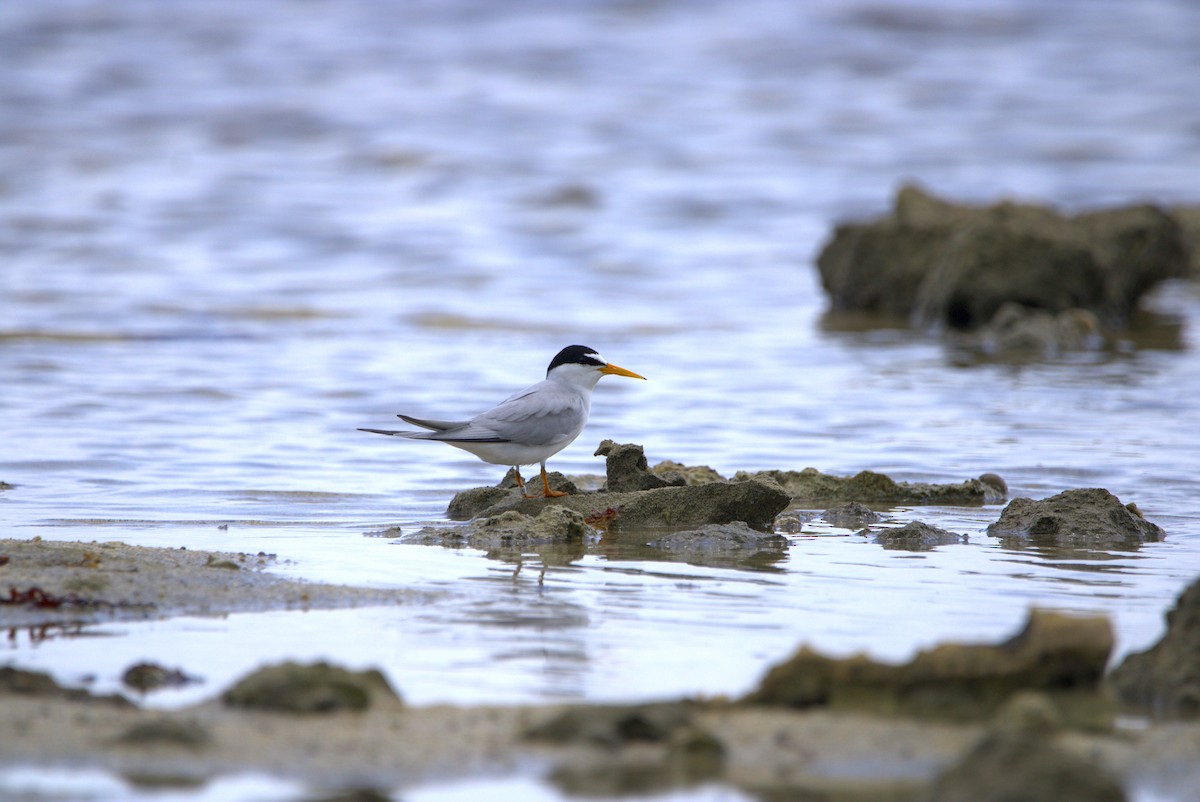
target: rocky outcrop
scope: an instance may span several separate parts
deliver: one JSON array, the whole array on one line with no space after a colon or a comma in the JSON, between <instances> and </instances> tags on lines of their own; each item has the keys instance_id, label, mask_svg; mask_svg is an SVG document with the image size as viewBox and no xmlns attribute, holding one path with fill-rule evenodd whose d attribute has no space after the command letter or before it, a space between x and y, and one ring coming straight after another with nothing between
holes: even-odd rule
<instances>
[{"instance_id":1,"label":"rocky outcrop","mask_svg":"<svg viewBox=\"0 0 1200 802\"><path fill-rule=\"evenodd\" d=\"M580 543L589 535L595 533L580 513L562 506L550 504L533 516L513 510L478 518L462 526L440 527L427 527L401 538L401 542L428 545L439 545L455 548L468 547L483 550L533 548L550 544Z\"/></svg>"},{"instance_id":2,"label":"rocky outcrop","mask_svg":"<svg viewBox=\"0 0 1200 802\"><path fill-rule=\"evenodd\" d=\"M534 517L551 508L558 507L574 510L596 526L614 530L632 528L696 528L712 523L744 522L752 528L767 531L778 514L791 502L791 497L769 478L685 486L660 487L654 490L584 493L556 498L524 498L516 491L485 487L460 493L450 503L449 516L456 520L467 520L477 516L488 517L511 511Z\"/></svg>"},{"instance_id":3,"label":"rocky outcrop","mask_svg":"<svg viewBox=\"0 0 1200 802\"><path fill-rule=\"evenodd\" d=\"M633 492L671 486L683 486L687 484L686 478L681 474L664 476L650 471L643 447L637 444L619 444L607 439L601 442L593 456L606 456L606 492Z\"/></svg>"},{"instance_id":4,"label":"rocky outcrop","mask_svg":"<svg viewBox=\"0 0 1200 802\"><path fill-rule=\"evenodd\" d=\"M190 684L202 682L200 678L188 675L180 668L167 668L158 664L149 662L140 662L131 666L122 673L122 682L125 686L143 694L167 688L177 688Z\"/></svg>"},{"instance_id":5,"label":"rocky outcrop","mask_svg":"<svg viewBox=\"0 0 1200 802\"><path fill-rule=\"evenodd\" d=\"M775 520L789 505L842 504L826 513L831 524L856 529L881 518L865 505L978 505L1003 501L1008 488L1000 477L990 473L961 483L938 484L898 482L885 475L865 470L849 478L824 474L810 467L802 471L739 472L731 482L707 466L691 467L665 461L649 469L642 445L603 441L595 453L606 457L606 489L582 494L577 485L559 474L550 474L550 485L568 495L550 498L526 498L518 491L511 472L499 486L469 489L456 495L446 511L451 520L480 521L468 528L453 529L428 527L404 539L408 542L438 543L491 550L581 539L580 525L611 533L669 530L664 536L636 544L679 555L684 561L700 564L759 562L759 555L776 561L788 544L782 537L762 538L778 525L786 532L801 532L804 516L796 512ZM963 539L959 536L917 523L877 536L886 547L922 550ZM576 513L582 523L569 526L556 517L553 524L536 522L548 511L563 509Z\"/></svg>"},{"instance_id":6,"label":"rocky outcrop","mask_svg":"<svg viewBox=\"0 0 1200 802\"><path fill-rule=\"evenodd\" d=\"M689 466L669 460L664 460L654 465L650 470L655 474L666 480L668 484L674 485L679 483L675 477L683 477L683 484L690 485L702 484L729 481L714 469L708 466Z\"/></svg>"},{"instance_id":7,"label":"rocky outcrop","mask_svg":"<svg viewBox=\"0 0 1200 802\"><path fill-rule=\"evenodd\" d=\"M806 506L848 502L859 502L867 504L941 505L964 506L1000 503L1005 499L1002 479L998 485L993 480L985 481L992 474L958 483L942 484L898 482L883 474L865 470L847 478L822 473L812 467L799 471L768 470L755 473L739 472L734 480L766 477L775 481L789 493L795 503Z\"/></svg>"},{"instance_id":8,"label":"rocky outcrop","mask_svg":"<svg viewBox=\"0 0 1200 802\"><path fill-rule=\"evenodd\" d=\"M1143 543L1161 541L1166 535L1160 527L1144 519L1135 506L1122 504L1116 496L1101 488L1068 490L1040 501L1023 498L1014 498L1002 512L1000 518L988 527L987 534L1001 539L1002 546L1015 547L1030 546L1055 549L1112 550L1137 550Z\"/></svg>"},{"instance_id":9,"label":"rocky outcrop","mask_svg":"<svg viewBox=\"0 0 1200 802\"><path fill-rule=\"evenodd\" d=\"M1055 314L1078 308L1092 314L1106 327L1124 327L1141 296L1158 282L1186 274L1188 259L1180 224L1164 211L1147 204L1068 217L1044 206L1007 202L981 207L949 203L910 186L899 191L892 214L871 222L840 225L817 259L821 280L835 310L857 310L904 317L919 325L938 325L961 330L976 329L987 324L1006 303Z\"/></svg>"},{"instance_id":10,"label":"rocky outcrop","mask_svg":"<svg viewBox=\"0 0 1200 802\"><path fill-rule=\"evenodd\" d=\"M1200 719L1200 580L1196 580L1180 595L1173 609L1167 613L1167 631L1158 643L1144 652L1129 655L1111 674L1110 680L1121 702L1139 712L1163 719Z\"/></svg>"},{"instance_id":11,"label":"rocky outcrop","mask_svg":"<svg viewBox=\"0 0 1200 802\"><path fill-rule=\"evenodd\" d=\"M464 521L472 519L495 506L515 497L521 497L515 477L514 471L510 469L498 485L473 488L457 493L448 505L447 516L452 520ZM559 472L549 472L547 476L548 483L552 490L570 495L577 495L581 493L580 488L570 479ZM535 482L526 488L533 491L540 482Z\"/></svg>"},{"instance_id":12,"label":"rocky outcrop","mask_svg":"<svg viewBox=\"0 0 1200 802\"><path fill-rule=\"evenodd\" d=\"M1107 618L1077 618L1034 609L1021 633L998 645L945 644L917 654L911 662L898 666L880 663L861 655L843 659L829 658L803 646L793 657L770 669L760 684L744 701L751 704L902 714L964 721L990 716L1017 694L1032 690L1046 693L1065 722L1072 726L1103 729L1111 725L1111 706L1100 684L1114 640Z\"/></svg>"}]
</instances>

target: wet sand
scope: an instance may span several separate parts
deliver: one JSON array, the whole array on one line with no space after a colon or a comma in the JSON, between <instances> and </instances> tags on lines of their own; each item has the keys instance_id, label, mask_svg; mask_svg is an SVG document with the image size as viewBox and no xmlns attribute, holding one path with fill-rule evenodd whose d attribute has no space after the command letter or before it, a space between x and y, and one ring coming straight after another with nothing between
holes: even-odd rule
<instances>
[{"instance_id":1,"label":"wet sand","mask_svg":"<svg viewBox=\"0 0 1200 802\"><path fill-rule=\"evenodd\" d=\"M13 592L26 595L28 603L0 605L0 623L9 627L155 618L183 615L207 615L289 609L326 609L401 603L414 600L416 595L403 590L363 588L293 581L264 570L280 562L276 555L143 547L114 541L89 543L34 540L0 539L0 600L9 600Z\"/></svg>"},{"instance_id":2,"label":"wet sand","mask_svg":"<svg viewBox=\"0 0 1200 802\"><path fill-rule=\"evenodd\" d=\"M101 768L143 782L193 784L224 774L253 771L294 779L321 790L397 789L443 779L507 775L546 776L566 792L602 795L661 789L707 780L725 781L756 793L822 789L840 799L924 799L929 782L973 747L991 725L934 723L894 717L747 707L720 700L696 700L620 708L582 705L409 707L399 698L376 693L366 711L294 714L232 708L217 698L177 711L149 710L123 698L103 697L0 682L0 766L60 766ZM0 623L9 628L115 618L404 603L413 597L402 592L296 582L263 571L276 561L272 556L139 547L124 544L2 540L0 546L0 588L5 599L39 588L43 603L0 604ZM1200 723L1121 728L1111 733L1050 732L1054 744L1104 766L1131 787L1155 789L1169 799L1198 787L1193 755L1200 753ZM563 729L564 717L586 723ZM655 729L663 716L675 723Z\"/></svg>"}]
</instances>

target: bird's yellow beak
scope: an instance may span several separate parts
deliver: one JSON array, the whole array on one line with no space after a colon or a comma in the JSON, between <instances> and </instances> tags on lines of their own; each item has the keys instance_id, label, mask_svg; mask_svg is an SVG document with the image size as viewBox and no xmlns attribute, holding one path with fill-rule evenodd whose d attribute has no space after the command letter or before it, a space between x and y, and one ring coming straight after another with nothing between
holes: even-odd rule
<instances>
[{"instance_id":1,"label":"bird's yellow beak","mask_svg":"<svg viewBox=\"0 0 1200 802\"><path fill-rule=\"evenodd\" d=\"M600 369L600 373L608 375L616 375L645 380L645 377L616 365L609 363Z\"/></svg>"}]
</instances>

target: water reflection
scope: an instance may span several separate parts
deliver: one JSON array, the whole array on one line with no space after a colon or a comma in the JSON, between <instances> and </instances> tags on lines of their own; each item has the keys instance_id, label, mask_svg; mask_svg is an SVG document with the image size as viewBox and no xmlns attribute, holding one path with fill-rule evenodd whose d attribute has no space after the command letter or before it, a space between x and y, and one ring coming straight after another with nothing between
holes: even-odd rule
<instances>
[{"instance_id":1,"label":"water reflection","mask_svg":"<svg viewBox=\"0 0 1200 802\"><path fill-rule=\"evenodd\" d=\"M516 566L513 577L516 578L528 563L532 563L532 567L539 571L538 582L542 585L547 569L568 566L584 557L590 551L583 542L558 545L554 544L539 546L533 549L516 547L487 549L484 557Z\"/></svg>"},{"instance_id":2,"label":"water reflection","mask_svg":"<svg viewBox=\"0 0 1200 802\"><path fill-rule=\"evenodd\" d=\"M1054 536L1039 536L1035 534L1027 537L1002 537L997 539L1001 548L1010 553L1035 555L1048 561L1097 561L1101 562L1136 558L1135 554L1148 544L1143 543L1130 539L1128 543L1109 545L1102 547L1089 547L1085 545L1073 545L1060 543Z\"/></svg>"},{"instance_id":3,"label":"water reflection","mask_svg":"<svg viewBox=\"0 0 1200 802\"><path fill-rule=\"evenodd\" d=\"M616 540L607 536L594 545L571 544L546 546L535 548L489 548L482 553L485 558L513 566L511 578L515 580L533 574L539 586L544 584L549 571L574 565L586 556L600 557L613 563L644 562L672 562L698 566L760 572L779 572L788 556L787 541L781 538L778 547L769 550L755 546L717 551L701 547L693 549L661 548L642 542L636 538L632 541Z\"/></svg>"},{"instance_id":4,"label":"water reflection","mask_svg":"<svg viewBox=\"0 0 1200 802\"><path fill-rule=\"evenodd\" d=\"M1134 547L1124 551L1115 551L1074 547L1051 544L1022 543L1018 541L1011 543L1001 543L1001 548L1013 557L1006 558L1006 561L1021 562L1014 558L1019 555L1026 555L1037 558L1037 565L1053 568L1092 572L1111 572L1122 573L1133 572L1133 565L1141 558L1134 553L1141 547Z\"/></svg>"},{"instance_id":5,"label":"water reflection","mask_svg":"<svg viewBox=\"0 0 1200 802\"><path fill-rule=\"evenodd\" d=\"M716 536L706 535L705 530L676 532L625 530L606 533L592 552L614 562L632 561L665 562L680 562L688 565L770 572L781 570L781 563L786 560L790 543L785 537L735 529L730 535L719 531L730 527L712 527L718 532Z\"/></svg>"},{"instance_id":6,"label":"water reflection","mask_svg":"<svg viewBox=\"0 0 1200 802\"><path fill-rule=\"evenodd\" d=\"M6 639L10 648L21 648L22 638L27 646L34 647L48 641L92 636L93 633L85 631L86 625L81 623L53 623L33 625L22 627L8 627Z\"/></svg>"}]
</instances>

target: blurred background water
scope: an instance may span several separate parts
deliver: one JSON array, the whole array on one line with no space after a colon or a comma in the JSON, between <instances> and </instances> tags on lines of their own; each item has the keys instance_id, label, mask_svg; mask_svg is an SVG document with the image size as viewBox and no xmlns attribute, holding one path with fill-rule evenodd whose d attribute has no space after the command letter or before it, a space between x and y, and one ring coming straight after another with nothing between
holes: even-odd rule
<instances>
[{"instance_id":1,"label":"blurred background water","mask_svg":"<svg viewBox=\"0 0 1200 802\"><path fill-rule=\"evenodd\" d=\"M905 180L959 200L1034 199L1071 211L1146 200L1166 206L1200 200L1200 6L1188 0L823 2L768 0L505 2L43 0L0 4L0 481L4 534L280 553L287 574L324 581L414 587L436 595L408 608L240 615L94 627L89 634L11 632L0 660L115 689L122 669L142 658L180 664L208 682L157 702L175 705L210 695L258 663L291 656L381 667L412 702L504 702L742 692L798 644L900 660L943 638L993 639L1010 635L1032 604L1112 615L1121 654L1158 639L1164 611L1200 567L1199 369L1195 349L1200 294L1193 283L1160 287L1126 349L1026 365L967 362L921 331L846 328L829 319L812 262L836 222L881 213ZM398 544L363 533L440 521L454 491L498 481L503 471L450 448L366 436L356 426L390 426L396 413L465 418L539 378L560 346L583 342L650 381L604 380L584 435L550 464L566 473L603 473L593 448L603 438L644 444L648 456L733 471L813 466L828 472L886 471L898 479L955 482L994 470L1020 495L1043 497L1071 487L1104 486L1168 530L1167 542L1087 560L1004 550L983 532L1000 508L895 510L970 535L970 544L921 555L884 551L863 537L826 527L795 537L787 559L765 570L694 566L594 551L544 574L472 553Z\"/></svg>"}]
</instances>

